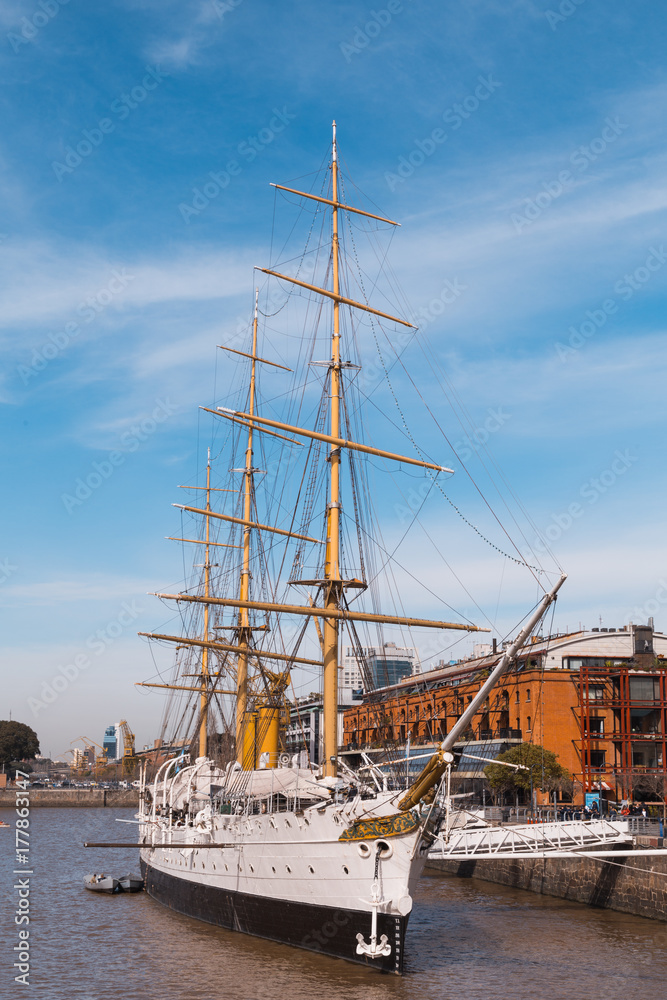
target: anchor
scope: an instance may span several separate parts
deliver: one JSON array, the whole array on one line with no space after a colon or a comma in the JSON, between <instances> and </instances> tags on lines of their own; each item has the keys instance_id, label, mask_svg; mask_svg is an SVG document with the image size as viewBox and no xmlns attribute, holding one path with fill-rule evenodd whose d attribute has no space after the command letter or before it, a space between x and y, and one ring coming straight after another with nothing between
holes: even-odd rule
<instances>
[{"instance_id":1,"label":"anchor","mask_svg":"<svg viewBox=\"0 0 667 1000\"><path fill-rule=\"evenodd\" d=\"M378 847L376 853L374 878L371 888L371 901L361 900L372 907L371 934L370 943L366 944L362 932L356 935L357 944L356 951L357 955L366 955L372 959L391 955L391 948L387 935L383 934L378 945L377 938L377 911L384 901L381 895L379 876L380 847Z\"/></svg>"}]
</instances>

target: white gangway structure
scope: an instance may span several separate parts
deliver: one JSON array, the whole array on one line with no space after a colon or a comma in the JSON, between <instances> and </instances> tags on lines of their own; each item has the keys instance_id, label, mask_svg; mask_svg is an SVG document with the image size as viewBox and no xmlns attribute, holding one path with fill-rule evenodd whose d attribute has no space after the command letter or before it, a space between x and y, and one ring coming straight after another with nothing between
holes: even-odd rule
<instances>
[{"instance_id":1,"label":"white gangway structure","mask_svg":"<svg viewBox=\"0 0 667 1000\"><path fill-rule=\"evenodd\" d=\"M585 821L581 820L549 822L532 825L516 824L494 827L463 811L450 814L451 823L444 825L438 833L428 853L429 860L489 860L507 857L521 859L551 857L574 858L582 855L600 857L617 855L624 846L635 855L648 852L634 850L627 821L611 821L604 819ZM466 814L473 825L460 826ZM647 853L666 853L657 849Z\"/></svg>"}]
</instances>

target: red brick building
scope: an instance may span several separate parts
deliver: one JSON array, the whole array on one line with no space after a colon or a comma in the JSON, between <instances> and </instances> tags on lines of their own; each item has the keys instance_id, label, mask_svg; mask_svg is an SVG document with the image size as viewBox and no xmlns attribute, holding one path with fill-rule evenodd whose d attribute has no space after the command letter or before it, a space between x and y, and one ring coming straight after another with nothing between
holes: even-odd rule
<instances>
[{"instance_id":1,"label":"red brick building","mask_svg":"<svg viewBox=\"0 0 667 1000\"><path fill-rule=\"evenodd\" d=\"M600 791L607 799L637 798L662 799L667 792L667 637L649 626L630 625L620 628L533 638L474 719L464 741L477 746L468 750L489 760L513 743L532 742L553 751L574 777L574 801L582 801L585 792ZM362 705L349 708L344 715L343 751L353 752L363 748L371 752L388 742L400 746L430 745L448 733L501 655L499 648L485 656L456 662L407 678L396 685L365 694ZM458 776L482 777L484 762L460 761Z\"/></svg>"}]
</instances>

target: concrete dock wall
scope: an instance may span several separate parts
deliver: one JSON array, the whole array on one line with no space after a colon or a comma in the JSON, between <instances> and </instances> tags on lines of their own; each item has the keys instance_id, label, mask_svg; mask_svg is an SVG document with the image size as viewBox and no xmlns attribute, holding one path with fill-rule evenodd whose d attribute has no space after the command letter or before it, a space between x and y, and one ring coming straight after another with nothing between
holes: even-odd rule
<instances>
[{"instance_id":1,"label":"concrete dock wall","mask_svg":"<svg viewBox=\"0 0 667 1000\"><path fill-rule=\"evenodd\" d=\"M28 789L31 807L128 807L139 806L139 792L135 789L61 788L53 789ZM0 791L0 808L13 808L15 804L16 793L26 794L19 789L7 788Z\"/></svg>"},{"instance_id":2,"label":"concrete dock wall","mask_svg":"<svg viewBox=\"0 0 667 1000\"><path fill-rule=\"evenodd\" d=\"M480 879L595 906L660 920L667 920L667 857L633 857L626 847L613 862L589 859L501 859L490 861L473 861L432 860L428 862L426 871L442 871L459 877Z\"/></svg>"}]
</instances>

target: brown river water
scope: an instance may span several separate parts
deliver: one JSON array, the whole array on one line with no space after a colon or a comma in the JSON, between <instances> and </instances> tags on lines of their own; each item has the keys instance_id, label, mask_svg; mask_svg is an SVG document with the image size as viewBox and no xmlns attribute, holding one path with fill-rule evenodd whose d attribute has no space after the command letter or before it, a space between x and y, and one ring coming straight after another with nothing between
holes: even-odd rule
<instances>
[{"instance_id":1,"label":"brown river water","mask_svg":"<svg viewBox=\"0 0 667 1000\"><path fill-rule=\"evenodd\" d=\"M275 1000L530 1000L545 996L552 1000L632 1000L663 995L667 978L667 924L585 906L479 881L434 874L421 879L407 936L406 973L402 979L376 974L343 962L219 929L174 913L142 894L109 896L86 892L81 879L89 871L138 872L138 853L132 850L86 850L83 840L134 840L137 827L114 822L115 818L132 818L133 810L33 808L30 817L30 986L14 983L18 927L13 923L18 897L13 830L0 829L0 999L33 995L53 1000ZM11 810L0 810L0 818L13 824L15 817Z\"/></svg>"}]
</instances>

